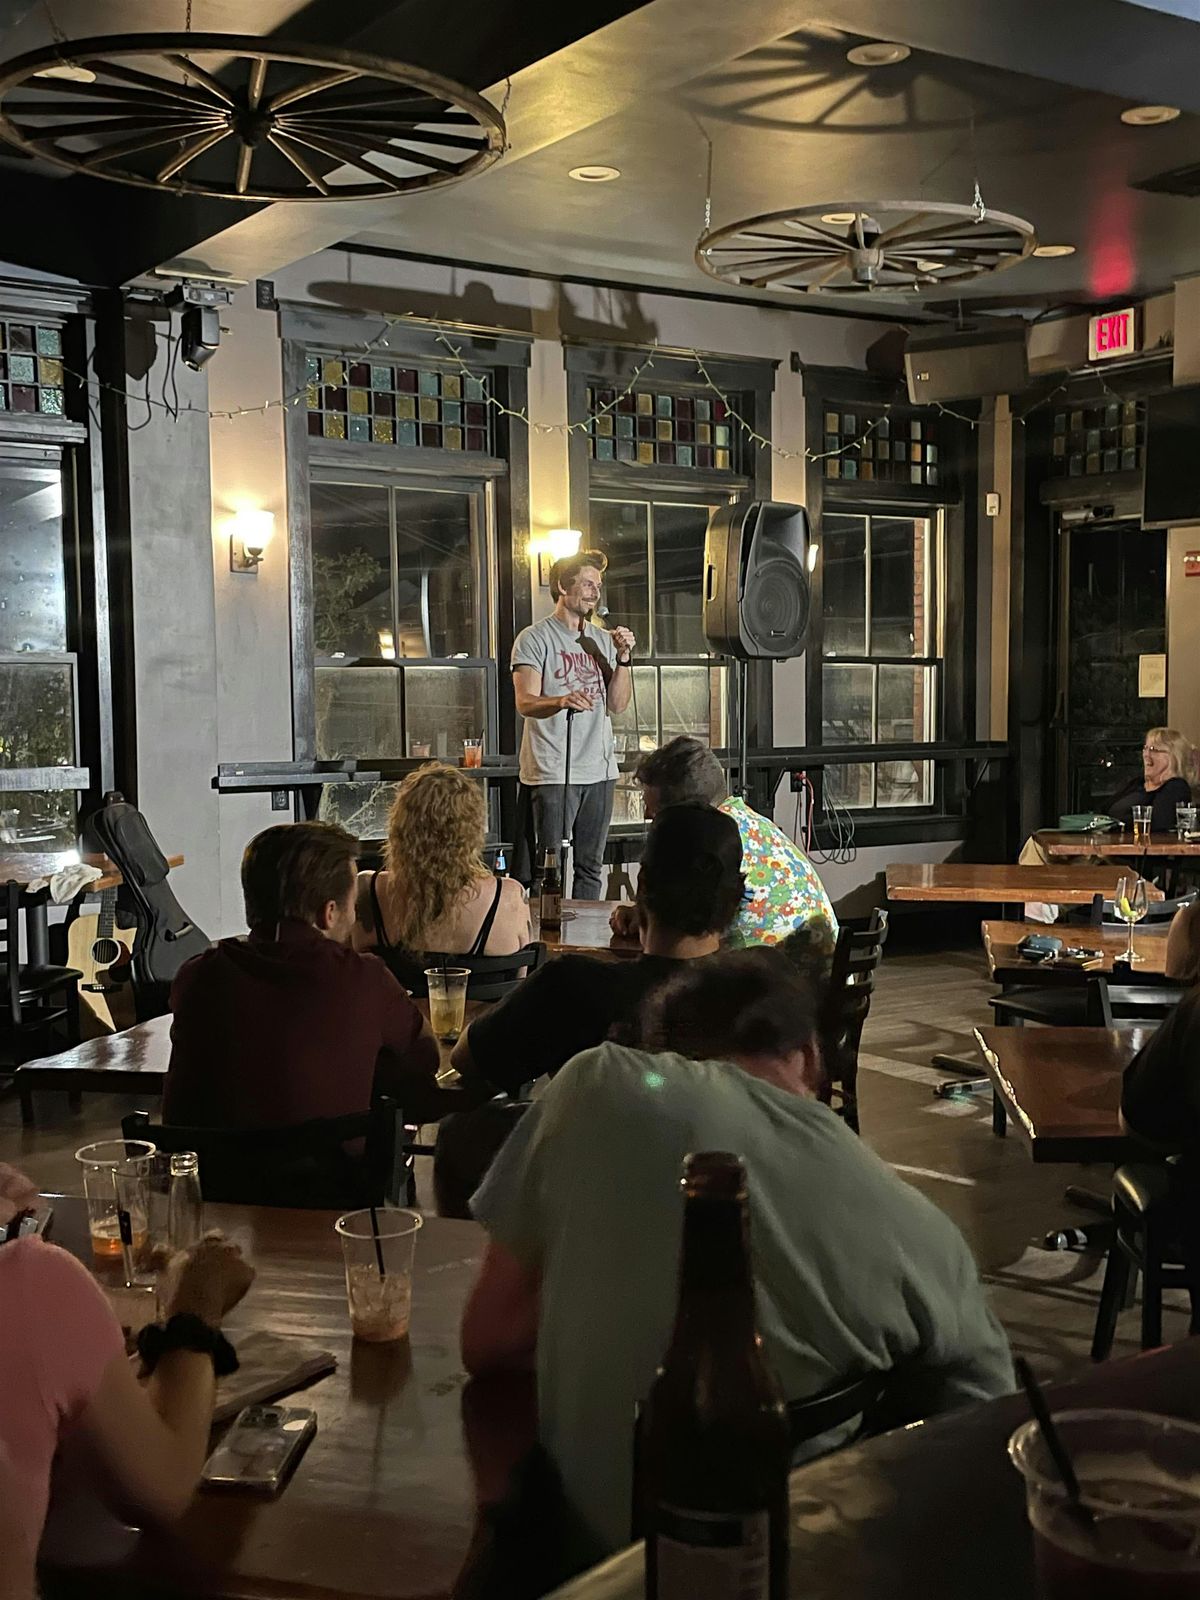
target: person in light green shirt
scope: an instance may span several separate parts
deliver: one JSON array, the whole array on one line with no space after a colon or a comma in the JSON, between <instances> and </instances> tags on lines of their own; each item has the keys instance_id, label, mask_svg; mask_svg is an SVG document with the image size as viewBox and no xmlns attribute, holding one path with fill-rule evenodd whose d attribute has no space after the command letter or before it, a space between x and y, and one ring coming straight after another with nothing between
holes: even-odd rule
<instances>
[{"instance_id":1,"label":"person in light green shirt","mask_svg":"<svg viewBox=\"0 0 1200 1600\"><path fill-rule=\"evenodd\" d=\"M575 1553L581 1566L629 1542L634 1405L646 1395L668 1341L675 1308L682 1220L679 1174L686 1154L713 1149L733 1151L747 1163L759 1327L772 1365L788 1399L805 1398L855 1375L904 1366L919 1415L1009 1391L1014 1381L1005 1337L984 1304L975 1264L959 1231L935 1206L903 1181L812 1094L819 1078L811 988L779 952L745 951L714 957L679 974L646 1003L642 1036L671 1051L639 1052L610 1042L573 1057L515 1129L471 1204L490 1237L484 1265L463 1319L463 1360L472 1373L536 1364L540 1439L559 1469L569 1504L586 1531ZM809 1454L842 1442L844 1434L814 1443Z\"/></svg>"}]
</instances>

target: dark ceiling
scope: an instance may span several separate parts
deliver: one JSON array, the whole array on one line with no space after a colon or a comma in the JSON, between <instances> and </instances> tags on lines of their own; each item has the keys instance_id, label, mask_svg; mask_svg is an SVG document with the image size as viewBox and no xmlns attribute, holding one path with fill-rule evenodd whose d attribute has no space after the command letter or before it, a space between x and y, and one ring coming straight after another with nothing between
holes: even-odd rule
<instances>
[{"instance_id":1,"label":"dark ceiling","mask_svg":"<svg viewBox=\"0 0 1200 1600\"><path fill-rule=\"evenodd\" d=\"M804 0L664 0L558 7L479 0L413 0L347 7L346 0L270 0L254 13L282 39L335 43L432 67L497 97L511 77L510 152L499 166L464 184L421 196L337 205L258 207L156 196L90 178L57 176L22 160L0 163L0 188L11 215L39 214L39 228L8 232L10 261L115 284L176 256L251 277L351 237L398 251L555 274L717 293L692 260L704 213L707 139L713 141L713 222L789 206L887 200L970 202L977 178L987 205L1029 218L1043 241L1077 246L1071 258L1028 261L962 288L964 301L1027 308L1110 301L1159 289L1200 267L1200 201L1130 187L1158 172L1200 161L1200 26L1185 0ZM181 27L182 4L106 4L104 30ZM879 37L911 45L908 61L868 71L846 62L850 45ZM3 36L5 57L48 39L43 0ZM195 25L209 31L236 28L246 9L235 0L194 0ZM1145 101L1178 105L1185 114L1166 126L1134 128L1118 120L1122 108ZM96 31L95 4L57 0L54 18L67 36ZM568 168L599 161L621 168L620 181L592 187L569 180ZM821 302L757 292L752 298L812 306Z\"/></svg>"}]
</instances>

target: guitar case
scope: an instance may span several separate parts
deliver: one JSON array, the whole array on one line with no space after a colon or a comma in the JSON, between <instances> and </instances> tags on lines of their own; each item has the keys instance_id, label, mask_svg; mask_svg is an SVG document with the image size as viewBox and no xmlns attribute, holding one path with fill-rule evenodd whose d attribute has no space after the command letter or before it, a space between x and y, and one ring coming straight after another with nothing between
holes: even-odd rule
<instances>
[{"instance_id":1,"label":"guitar case","mask_svg":"<svg viewBox=\"0 0 1200 1600\"><path fill-rule=\"evenodd\" d=\"M211 941L187 916L168 883L170 867L140 811L116 792L106 795L102 805L87 822L86 835L89 846L109 856L121 872L124 881L118 890L117 908L120 925L137 927L130 964L138 1021L167 1013L171 982L184 962L208 948Z\"/></svg>"}]
</instances>

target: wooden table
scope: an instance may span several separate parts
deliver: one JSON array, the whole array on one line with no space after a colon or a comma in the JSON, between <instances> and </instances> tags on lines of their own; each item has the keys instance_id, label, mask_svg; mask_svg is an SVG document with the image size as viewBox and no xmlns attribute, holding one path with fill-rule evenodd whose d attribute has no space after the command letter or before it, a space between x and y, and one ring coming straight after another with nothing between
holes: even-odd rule
<instances>
[{"instance_id":1,"label":"wooden table","mask_svg":"<svg viewBox=\"0 0 1200 1600\"><path fill-rule=\"evenodd\" d=\"M990 977L1003 985L1039 982L1039 976L1053 974L1056 981L1076 976L1081 983L1090 974L1111 974L1114 960L1123 955L1127 944L1126 932L1108 932L1084 926L1053 926L1042 928L1030 923L986 920L981 923L981 933ZM1075 945L1101 951L1101 962L1088 968L1074 969L1023 960L1017 953L1017 944L1032 933L1043 932L1062 939L1064 946ZM1162 932L1151 934L1135 928L1134 951L1142 959L1134 970L1138 975L1161 976L1165 974L1167 936L1165 922Z\"/></svg>"},{"instance_id":2,"label":"wooden table","mask_svg":"<svg viewBox=\"0 0 1200 1600\"><path fill-rule=\"evenodd\" d=\"M1022 1028L988 1026L974 1029L976 1042L997 1096L1025 1142L1035 1163L1119 1162L1129 1154L1130 1145L1119 1119L1123 1072L1156 1028L1142 1025L1118 1029L1087 1027Z\"/></svg>"},{"instance_id":3,"label":"wooden table","mask_svg":"<svg viewBox=\"0 0 1200 1600\"><path fill-rule=\"evenodd\" d=\"M1029 1600L1037 1593L1022 1480L1006 1458L1007 1439L1030 1415L1024 1398L1016 1395L964 1409L821 1458L791 1474L791 1551L787 1590L790 1600ZM1048 1386L1053 1409L1100 1407L1143 1409L1192 1421L1200 1420L1200 1340L1194 1339L1165 1350L1085 1369L1076 1381ZM641 1600L644 1555L638 1545L555 1593L553 1600Z\"/></svg>"},{"instance_id":4,"label":"wooden table","mask_svg":"<svg viewBox=\"0 0 1200 1600\"><path fill-rule=\"evenodd\" d=\"M391 1346L359 1346L350 1338L340 1249L333 1231L334 1213L213 1205L205 1218L243 1243L259 1271L254 1287L228 1323L235 1344L239 1326L302 1339L334 1352L339 1369L307 1389L300 1399L318 1412L318 1432L291 1480L275 1500L202 1490L176 1532L143 1538L110 1570L64 1570L68 1549L58 1546L45 1591L48 1600L98 1600L102 1597L280 1597L425 1600L448 1596L472 1537L476 1508L475 1473L485 1485L503 1479L507 1454L532 1436L531 1386L513 1379L503 1396L512 1438L490 1433L476 1397L472 1441L480 1456L473 1464L464 1445L462 1415L465 1378L458 1355L458 1333L465 1300L482 1255L485 1235L476 1224L427 1217L417 1241L410 1341ZM82 1201L55 1199L55 1237L87 1258L86 1219ZM72 1531L79 1519L62 1518Z\"/></svg>"},{"instance_id":5,"label":"wooden table","mask_svg":"<svg viewBox=\"0 0 1200 1600\"><path fill-rule=\"evenodd\" d=\"M57 1055L30 1062L17 1069L13 1080L20 1096L23 1123L33 1123L32 1093L49 1089L76 1095L85 1092L150 1095L161 1095L169 1065L171 1016L166 1014L123 1031L84 1042ZM439 1086L434 1103L420 1112L430 1109L442 1114L457 1107L455 1084L458 1076L449 1063L453 1043L439 1041ZM466 1001L467 1023L488 1007L489 1001ZM414 1001L428 1021L428 1000Z\"/></svg>"},{"instance_id":6,"label":"wooden table","mask_svg":"<svg viewBox=\"0 0 1200 1600\"><path fill-rule=\"evenodd\" d=\"M47 911L48 888L29 891L29 885L48 879L62 868L83 863L100 868L101 877L89 883L81 893L90 894L120 886L124 881L119 869L106 855L69 850L48 852L0 851L0 882L15 882L22 885L26 928L26 960L32 966L50 965ZM176 855L166 858L173 869L184 864L184 856Z\"/></svg>"},{"instance_id":7,"label":"wooden table","mask_svg":"<svg viewBox=\"0 0 1200 1600\"><path fill-rule=\"evenodd\" d=\"M619 902L566 900L563 908L573 914L569 920L564 921L560 930L541 929L539 937L546 946L548 955L575 953L626 959L640 957L641 947L637 938L618 938L611 933L609 918L614 907Z\"/></svg>"},{"instance_id":8,"label":"wooden table","mask_svg":"<svg viewBox=\"0 0 1200 1600\"><path fill-rule=\"evenodd\" d=\"M1059 866L986 865L948 862L891 864L886 868L887 898L897 901L960 902L995 904L1019 904L1029 901L1056 903L1090 903L1097 893L1112 899L1119 879L1127 874L1117 867L1087 864Z\"/></svg>"},{"instance_id":9,"label":"wooden table","mask_svg":"<svg viewBox=\"0 0 1200 1600\"><path fill-rule=\"evenodd\" d=\"M1106 858L1123 858L1133 861L1145 857L1189 858L1200 857L1200 841L1181 841L1175 832L1154 833L1149 839L1135 842L1131 832L1074 833L1056 830L1044 830L1034 835L1046 854L1052 857L1100 856Z\"/></svg>"}]
</instances>

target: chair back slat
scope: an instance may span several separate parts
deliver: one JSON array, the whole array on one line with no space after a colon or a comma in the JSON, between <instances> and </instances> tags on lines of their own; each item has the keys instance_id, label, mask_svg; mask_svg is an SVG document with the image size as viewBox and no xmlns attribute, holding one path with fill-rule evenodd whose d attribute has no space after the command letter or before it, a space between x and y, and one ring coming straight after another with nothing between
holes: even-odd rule
<instances>
[{"instance_id":1,"label":"chair back slat","mask_svg":"<svg viewBox=\"0 0 1200 1600\"><path fill-rule=\"evenodd\" d=\"M423 969L440 967L465 968L470 973L466 997L471 1000L492 1001L500 999L540 965L545 956L545 944L532 943L515 952L498 956L477 956L442 953L429 953L418 960L405 954L403 971L397 971L397 975L415 997L424 998L428 991Z\"/></svg>"},{"instance_id":2,"label":"chair back slat","mask_svg":"<svg viewBox=\"0 0 1200 1600\"><path fill-rule=\"evenodd\" d=\"M874 980L888 934L888 912L876 907L866 930L840 930L831 965L829 982L821 1010L820 1036L826 1074L841 1098L840 1111L849 1127L859 1131L856 1087L858 1051L874 987Z\"/></svg>"},{"instance_id":3,"label":"chair back slat","mask_svg":"<svg viewBox=\"0 0 1200 1600\"><path fill-rule=\"evenodd\" d=\"M1086 1025L1112 1028L1122 1022L1132 1023L1160 1021L1170 1014L1186 991L1186 986L1167 983L1114 984L1105 974L1089 975L1087 986Z\"/></svg>"}]
</instances>

